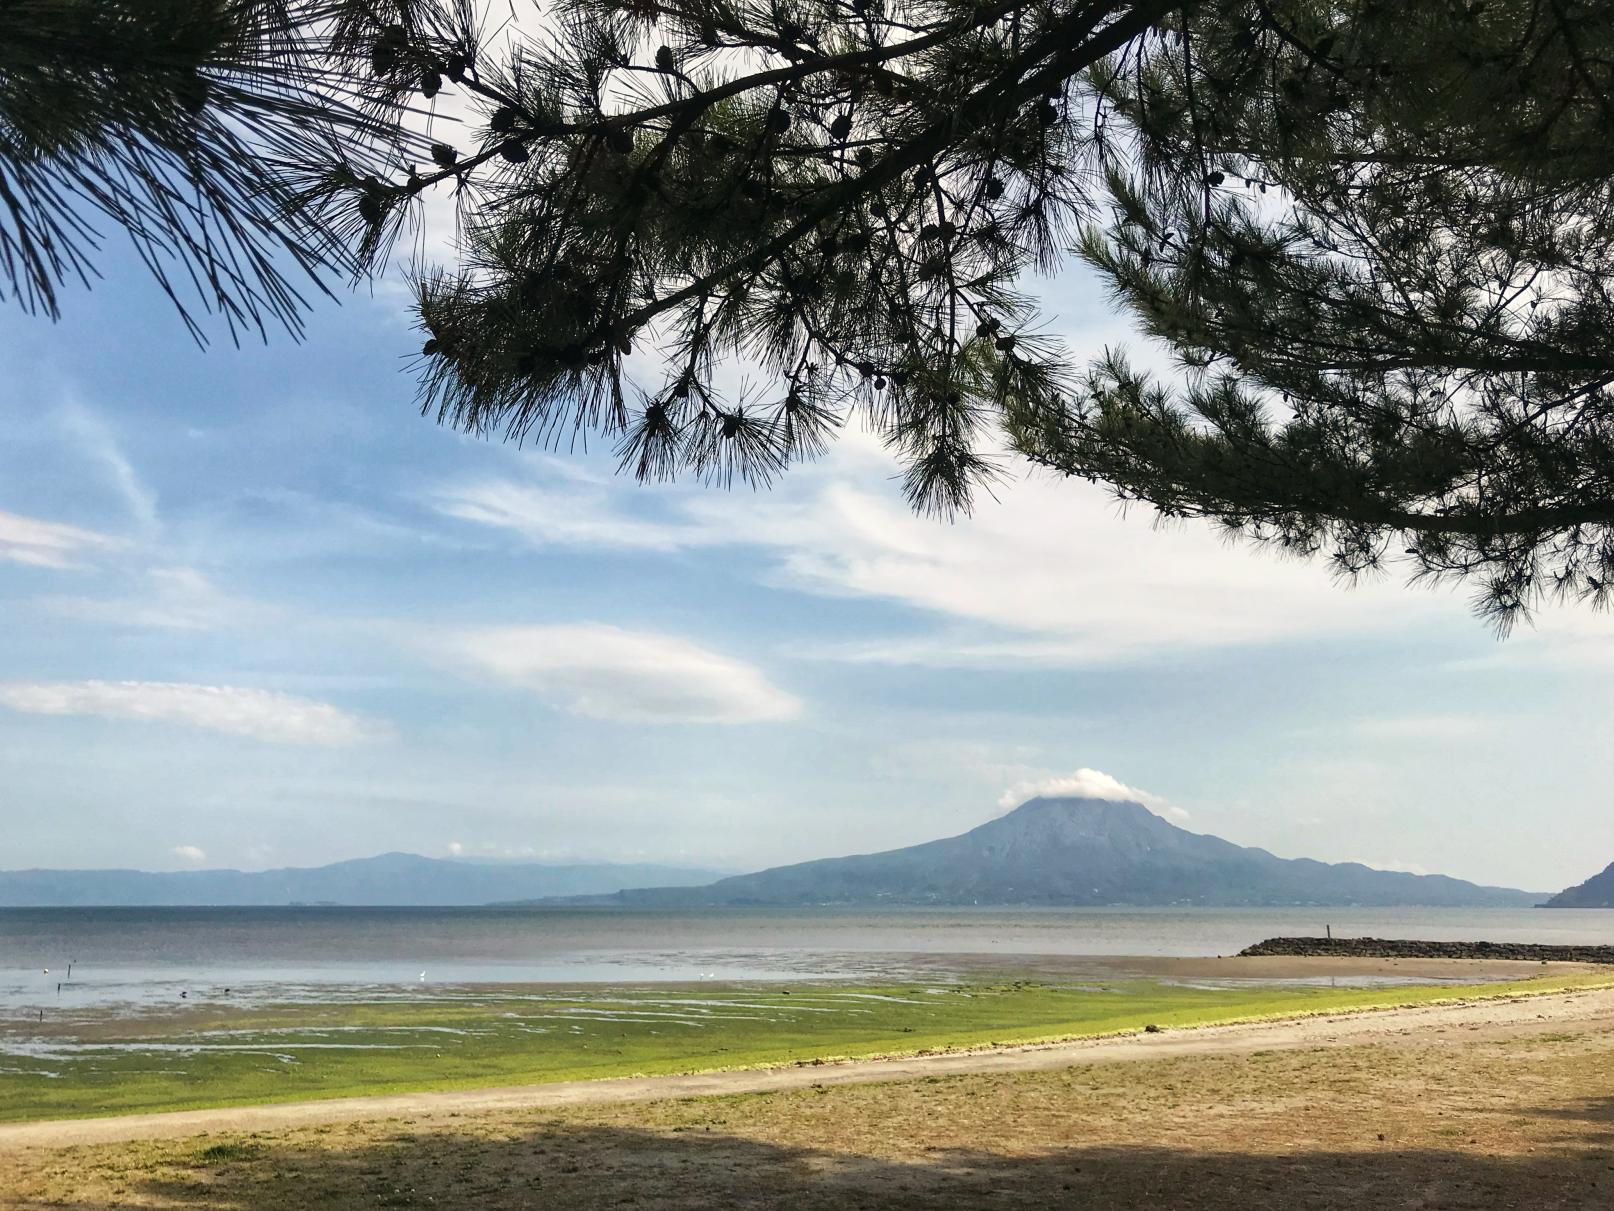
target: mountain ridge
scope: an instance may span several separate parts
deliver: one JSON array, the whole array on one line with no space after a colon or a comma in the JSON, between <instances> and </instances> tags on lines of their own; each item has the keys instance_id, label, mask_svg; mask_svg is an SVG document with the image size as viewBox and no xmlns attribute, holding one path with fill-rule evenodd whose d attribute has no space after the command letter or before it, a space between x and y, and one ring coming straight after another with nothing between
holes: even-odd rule
<instances>
[{"instance_id":1,"label":"mountain ridge","mask_svg":"<svg viewBox=\"0 0 1614 1211\"><path fill-rule=\"evenodd\" d=\"M1360 864L1279 858L1268 851L1181 829L1137 802L1073 797L1039 797L962 834L887 851L814 860L721 879L706 887L630 888L593 901L635 907L806 905L811 904L962 904L1118 906L1197 905L1222 907L1295 905L1522 906L1537 904L1543 895L1509 888L1486 887L1448 876L1382 871Z\"/></svg>"},{"instance_id":2,"label":"mountain ridge","mask_svg":"<svg viewBox=\"0 0 1614 1211\"><path fill-rule=\"evenodd\" d=\"M1614 862L1608 867L1580 883L1561 892L1549 899L1542 907L1549 908L1614 908Z\"/></svg>"},{"instance_id":3,"label":"mountain ridge","mask_svg":"<svg viewBox=\"0 0 1614 1211\"><path fill-rule=\"evenodd\" d=\"M0 907L129 907L270 906L294 903L324 903L359 906L472 906L545 897L598 895L660 879L673 886L709 882L721 871L647 863L584 863L558 864L433 858L393 850L383 854L311 867L285 867L262 871L223 869L153 872L124 869L76 870L33 869L0 871Z\"/></svg>"}]
</instances>

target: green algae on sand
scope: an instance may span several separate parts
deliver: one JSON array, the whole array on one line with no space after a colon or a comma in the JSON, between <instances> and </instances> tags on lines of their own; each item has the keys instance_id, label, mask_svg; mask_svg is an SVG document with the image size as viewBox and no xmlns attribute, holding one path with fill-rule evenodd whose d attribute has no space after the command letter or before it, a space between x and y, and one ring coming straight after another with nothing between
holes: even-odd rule
<instances>
[{"instance_id":1,"label":"green algae on sand","mask_svg":"<svg viewBox=\"0 0 1614 1211\"><path fill-rule=\"evenodd\" d=\"M1153 980L1123 980L1069 984L1023 981L953 985L848 986L824 984L567 989L504 987L439 989L415 999L268 1006L252 1010L191 1006L182 1015L37 1026L14 1024L0 1034L0 1121L19 1121L596 1078L719 1070L1046 1041L1266 1018L1337 1012L1605 985L1608 977L1577 976L1470 986L1323 987L1274 984L1196 985Z\"/></svg>"}]
</instances>

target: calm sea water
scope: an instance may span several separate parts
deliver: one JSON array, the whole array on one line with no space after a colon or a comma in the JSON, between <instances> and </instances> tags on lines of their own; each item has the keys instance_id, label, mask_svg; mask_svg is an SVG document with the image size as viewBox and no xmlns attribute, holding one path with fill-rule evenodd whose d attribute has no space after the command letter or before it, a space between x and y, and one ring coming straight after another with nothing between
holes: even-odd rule
<instances>
[{"instance_id":1,"label":"calm sea water","mask_svg":"<svg viewBox=\"0 0 1614 1211\"><path fill-rule=\"evenodd\" d=\"M353 990L367 996L418 993L423 985L908 977L920 971L934 977L1037 956L1204 956L1229 954L1274 935L1337 935L1582 944L1614 942L1614 911L1503 909L922 909L706 910L646 913L543 909L212 908L208 909L0 909L0 1014L12 1016L41 1007L77 1008L174 1002L182 991L199 999L241 1001L323 999Z\"/></svg>"}]
</instances>

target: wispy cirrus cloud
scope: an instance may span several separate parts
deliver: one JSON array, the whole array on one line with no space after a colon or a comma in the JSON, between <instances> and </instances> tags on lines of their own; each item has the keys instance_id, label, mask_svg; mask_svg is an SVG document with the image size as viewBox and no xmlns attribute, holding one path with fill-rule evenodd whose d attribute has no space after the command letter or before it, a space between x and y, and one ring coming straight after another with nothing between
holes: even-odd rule
<instances>
[{"instance_id":1,"label":"wispy cirrus cloud","mask_svg":"<svg viewBox=\"0 0 1614 1211\"><path fill-rule=\"evenodd\" d=\"M61 423L75 446L101 467L109 487L120 499L134 521L147 533L155 533L159 526L156 495L143 480L125 454L113 429L98 412L77 401L64 405L59 414Z\"/></svg>"},{"instance_id":2,"label":"wispy cirrus cloud","mask_svg":"<svg viewBox=\"0 0 1614 1211\"><path fill-rule=\"evenodd\" d=\"M440 491L433 501L438 511L450 517L514 532L537 546L560 546L671 552L697 545L712 545L720 538L700 525L637 518L612 505L609 485L561 464L558 459L546 458L542 462L553 470L546 483L519 483L499 479L483 480Z\"/></svg>"},{"instance_id":3,"label":"wispy cirrus cloud","mask_svg":"<svg viewBox=\"0 0 1614 1211\"><path fill-rule=\"evenodd\" d=\"M759 668L675 636L592 623L561 625L491 627L462 632L449 639L445 654L489 676L530 690L555 707L585 717L623 722L732 724L785 721L800 715L800 701L772 684Z\"/></svg>"},{"instance_id":4,"label":"wispy cirrus cloud","mask_svg":"<svg viewBox=\"0 0 1614 1211\"><path fill-rule=\"evenodd\" d=\"M40 567L64 569L78 566L91 555L122 546L121 540L98 532L66 524L0 511L0 560Z\"/></svg>"},{"instance_id":5,"label":"wispy cirrus cloud","mask_svg":"<svg viewBox=\"0 0 1614 1211\"><path fill-rule=\"evenodd\" d=\"M153 723L179 724L268 743L330 747L345 747L390 736L391 726L313 699L249 688L188 683L90 680L85 681L0 683L0 706L22 713L56 716L83 716Z\"/></svg>"},{"instance_id":6,"label":"wispy cirrus cloud","mask_svg":"<svg viewBox=\"0 0 1614 1211\"><path fill-rule=\"evenodd\" d=\"M1123 516L1102 488L1021 470L972 515L948 526L913 514L890 483L891 464L854 433L824 465L797 469L776 489L741 506L721 493L673 490L635 496L635 486L558 470L548 459L534 481L483 480L440 491L433 503L441 513L516 534L536 547L589 547L669 552L712 546L750 547L762 553L757 574L767 581L819 595L882 599L927 612L939 625L876 641L850 640L803 649L797 654L852 662L943 667L1076 666L1133 661L1178 651L1379 632L1435 621L1474 627L1461 600L1384 581L1361 583L1348 592L1333 581L1323 561L1296 562L1267 551L1234 547L1210 524L1158 526L1145 511Z\"/></svg>"},{"instance_id":7,"label":"wispy cirrus cloud","mask_svg":"<svg viewBox=\"0 0 1614 1211\"><path fill-rule=\"evenodd\" d=\"M259 622L275 613L267 606L225 593L203 572L187 566L162 566L146 569L138 578L139 591L126 596L95 598L84 596L54 596L38 598L38 604L50 613L83 621L117 626L174 630L211 630Z\"/></svg>"}]
</instances>

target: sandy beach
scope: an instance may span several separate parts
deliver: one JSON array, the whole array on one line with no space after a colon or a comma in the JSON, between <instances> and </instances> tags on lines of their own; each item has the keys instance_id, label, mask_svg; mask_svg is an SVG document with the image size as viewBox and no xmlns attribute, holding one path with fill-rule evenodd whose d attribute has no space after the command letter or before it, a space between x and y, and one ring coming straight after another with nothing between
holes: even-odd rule
<instances>
[{"instance_id":1,"label":"sandy beach","mask_svg":"<svg viewBox=\"0 0 1614 1211\"><path fill-rule=\"evenodd\" d=\"M1077 1206L1107 1211L1189 1207L1193 1211L1373 1211L1394 1208L1554 1211L1605 1208L1614 1194L1614 988L1238 1025L1030 1047L774 1070L458 1092L13 1126L0 1129L0 1207L13 1211L53 1208L280 1209L355 1211L360 1207L599 1208L633 1206L679 1211L713 1207L887 1211Z\"/></svg>"}]
</instances>

